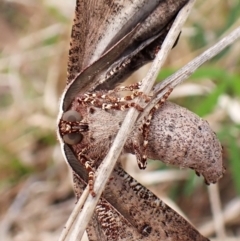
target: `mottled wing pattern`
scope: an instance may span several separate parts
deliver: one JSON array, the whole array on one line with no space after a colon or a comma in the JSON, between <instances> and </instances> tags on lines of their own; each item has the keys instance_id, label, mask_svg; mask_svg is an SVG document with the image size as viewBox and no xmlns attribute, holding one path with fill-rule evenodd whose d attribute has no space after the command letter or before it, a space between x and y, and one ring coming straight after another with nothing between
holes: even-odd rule
<instances>
[{"instance_id":1,"label":"mottled wing pattern","mask_svg":"<svg viewBox=\"0 0 240 241\"><path fill-rule=\"evenodd\" d=\"M99 201L93 216L91 222L88 226L88 234L91 241L95 241L99 240L106 241L121 241L125 240L130 241L176 241L180 240L187 241L208 241L208 239L204 237L180 215L162 201L151 192L136 181L118 165L114 170ZM72 150L67 146L65 146L65 152L71 166L76 173L74 177L75 189L75 193L80 196L87 182L87 173L83 166L79 163Z\"/></svg>"},{"instance_id":2,"label":"mottled wing pattern","mask_svg":"<svg viewBox=\"0 0 240 241\"><path fill-rule=\"evenodd\" d=\"M119 211L103 197L101 197L97 205L94 213L89 224L88 223L87 231L88 237L90 241L121 241L125 240L130 241L142 241L149 240L136 229L122 214L118 212ZM74 192L81 195L82 191L84 188L83 184L86 185L85 180L81 179L79 175L73 174L75 175L74 179L76 187Z\"/></svg>"},{"instance_id":3,"label":"mottled wing pattern","mask_svg":"<svg viewBox=\"0 0 240 241\"><path fill-rule=\"evenodd\" d=\"M134 42L137 43L145 40L160 32L174 17L179 10L189 0L150 0L126 0L122 1L110 0L77 0L74 20L70 45L68 67L68 74L67 83L70 83L80 72L99 58L107 50L114 45L140 23L142 24L141 28L129 44Z\"/></svg>"},{"instance_id":4,"label":"mottled wing pattern","mask_svg":"<svg viewBox=\"0 0 240 241\"><path fill-rule=\"evenodd\" d=\"M118 56L122 50L126 49L127 46L130 40L134 34L137 30L139 25L137 25L134 29L125 36L115 45L105 53L97 60L95 62L85 69L79 74L76 77L67 87L62 97L62 102L61 107L63 111L66 111L73 100L79 93L84 93L88 91L94 84L92 80L96 77L97 73L101 72L104 69L108 68L114 60L116 55L117 56Z\"/></svg>"},{"instance_id":5,"label":"mottled wing pattern","mask_svg":"<svg viewBox=\"0 0 240 241\"><path fill-rule=\"evenodd\" d=\"M180 215L172 209L151 192L140 184L124 171L121 167L117 166L114 171L108 184L102 196L119 211L134 227L137 232L142 234L147 238L141 240L154 240L175 241L179 240L190 241L207 241L208 239L204 237Z\"/></svg>"},{"instance_id":6,"label":"mottled wing pattern","mask_svg":"<svg viewBox=\"0 0 240 241\"><path fill-rule=\"evenodd\" d=\"M70 46L68 68L68 76L67 83L71 82L76 76L79 73L85 68L96 60L101 56L108 46L112 46L140 22L144 20L149 13L157 6L160 1L154 0L150 1L144 0L126 0L122 1L110 0L76 0L76 8Z\"/></svg>"},{"instance_id":7,"label":"mottled wing pattern","mask_svg":"<svg viewBox=\"0 0 240 241\"><path fill-rule=\"evenodd\" d=\"M181 7L189 0L181 0L175 1L171 0L159 1L155 0L150 2L146 1L127 0L123 1L86 1L78 1L77 3L70 45L68 67L68 76L67 83L73 83L68 85L63 95L62 103L63 105L62 111L66 111L74 97L79 93L84 93L91 90L96 89L96 87L112 89L117 84L126 78L133 72L144 64L154 59L155 55L160 48L173 19ZM127 64L124 60L127 60Z\"/></svg>"}]
</instances>

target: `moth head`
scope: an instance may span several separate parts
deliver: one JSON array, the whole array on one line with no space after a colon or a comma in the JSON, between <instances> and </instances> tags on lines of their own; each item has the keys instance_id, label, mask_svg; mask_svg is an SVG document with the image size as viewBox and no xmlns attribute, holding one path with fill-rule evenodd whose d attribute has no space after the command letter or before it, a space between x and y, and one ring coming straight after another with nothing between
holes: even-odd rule
<instances>
[{"instance_id":1,"label":"moth head","mask_svg":"<svg viewBox=\"0 0 240 241\"><path fill-rule=\"evenodd\" d=\"M88 130L88 126L87 124L82 122L83 118L81 114L78 111L74 110L69 110L65 112L64 112L60 120L59 127L60 134L64 143L71 145L75 145L81 142L83 138L82 132L84 132Z\"/></svg>"}]
</instances>

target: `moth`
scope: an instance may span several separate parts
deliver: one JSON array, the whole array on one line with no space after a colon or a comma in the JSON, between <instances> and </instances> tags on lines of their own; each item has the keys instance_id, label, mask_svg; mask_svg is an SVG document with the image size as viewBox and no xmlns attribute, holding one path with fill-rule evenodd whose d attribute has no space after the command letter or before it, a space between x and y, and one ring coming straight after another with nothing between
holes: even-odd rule
<instances>
[{"instance_id":1,"label":"moth","mask_svg":"<svg viewBox=\"0 0 240 241\"><path fill-rule=\"evenodd\" d=\"M69 55L67 87L63 93L58 120L58 134L66 160L72 168L74 174L75 192L78 198L87 182L92 188L94 179L94 173L106 154L126 114L125 109L132 107L142 110L142 106L134 104L134 99L139 96L146 102L149 101L149 97L140 92L138 84L123 88L116 86L124 80L134 71L146 63L154 59L177 13L188 0L174 1L169 0L161 1L104 1L77 1L75 17L72 32ZM194 169L197 173L203 175L207 183L214 183L223 175L221 146L208 124L192 113L163 99L159 104L158 108L154 108L146 118L145 123L137 123L125 146L124 151L137 154L139 167L144 169L146 165L146 158L150 157L164 162ZM88 227L90 240L178 240L179 236L183 240L207 240L198 233L190 224L151 193L135 181L117 165L96 209L92 222ZM122 97L118 94L124 90L132 90L132 96ZM143 210L150 214L142 218ZM152 214L156 215L156 219L152 219ZM190 135L184 136L185 131Z\"/></svg>"}]
</instances>

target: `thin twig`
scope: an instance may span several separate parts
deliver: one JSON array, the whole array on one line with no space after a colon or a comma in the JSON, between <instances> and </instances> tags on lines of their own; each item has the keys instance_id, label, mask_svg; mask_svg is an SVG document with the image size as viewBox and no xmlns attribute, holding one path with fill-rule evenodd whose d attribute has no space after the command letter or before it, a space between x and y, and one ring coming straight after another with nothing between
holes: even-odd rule
<instances>
[{"instance_id":1,"label":"thin twig","mask_svg":"<svg viewBox=\"0 0 240 241\"><path fill-rule=\"evenodd\" d=\"M77 221L72 234L70 238L70 241L81 240L83 234L90 220L95 208L97 203L106 184L117 161L125 142L126 142L128 135L132 129L139 113L134 109L130 109L123 123L121 128L118 133L108 154L102 164L99 168L96 179L94 187L96 195L97 196L93 198L90 194L87 199ZM150 92L160 69L167 57L173 45L181 30L183 25L187 18L196 0L190 0L188 4L180 11L173 24L163 44L152 65L150 70L147 75L143 80L142 91L147 94ZM139 100L135 101L138 102Z\"/></svg>"},{"instance_id":2,"label":"thin twig","mask_svg":"<svg viewBox=\"0 0 240 241\"><path fill-rule=\"evenodd\" d=\"M236 198L232 200L224 207L223 212L223 216L224 224L229 224L239 219L240 215L240 198ZM214 234L215 231L214 222L211 220L207 222L205 221L203 225L198 228L199 232L206 236L210 236L210 235ZM226 239L227 241L227 238Z\"/></svg>"},{"instance_id":3,"label":"thin twig","mask_svg":"<svg viewBox=\"0 0 240 241\"><path fill-rule=\"evenodd\" d=\"M89 193L89 187L87 186L83 192L75 207L72 212L62 232L60 237L59 237L58 241L62 241L66 240L67 237L77 217L77 216L80 212L87 197Z\"/></svg>"},{"instance_id":4,"label":"thin twig","mask_svg":"<svg viewBox=\"0 0 240 241\"><path fill-rule=\"evenodd\" d=\"M151 101L144 109L139 119L140 120L142 120L149 112L159 101L168 90L169 88L173 88L184 81L185 80L203 64L207 61L215 56L228 46L232 44L234 42L239 38L240 38L240 27L238 27L238 28L234 30L228 35L219 41L213 46L194 59L179 70L154 87L154 93L153 97Z\"/></svg>"},{"instance_id":5,"label":"thin twig","mask_svg":"<svg viewBox=\"0 0 240 241\"><path fill-rule=\"evenodd\" d=\"M219 193L218 183L214 185L210 185L208 188L208 193L209 195L212 212L216 235L218 239L222 240L226 240L226 236L224 222L223 214L221 204Z\"/></svg>"}]
</instances>

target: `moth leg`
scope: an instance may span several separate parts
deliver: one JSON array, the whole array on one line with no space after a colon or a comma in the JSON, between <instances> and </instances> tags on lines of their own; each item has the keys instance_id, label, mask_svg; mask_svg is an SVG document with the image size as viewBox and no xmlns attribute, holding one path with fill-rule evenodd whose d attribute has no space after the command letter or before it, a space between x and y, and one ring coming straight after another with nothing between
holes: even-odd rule
<instances>
[{"instance_id":1,"label":"moth leg","mask_svg":"<svg viewBox=\"0 0 240 241\"><path fill-rule=\"evenodd\" d=\"M135 99L136 97L140 97L145 100L146 103L150 101L150 96L146 95L141 91L139 91L140 88L142 84L142 81L140 81L139 82L126 86L122 86L114 88L116 89L110 90L108 91L108 95L113 93L116 94L118 92L125 91L129 91L134 92L130 95L128 95L121 98L123 102L124 101L127 101Z\"/></svg>"},{"instance_id":2,"label":"moth leg","mask_svg":"<svg viewBox=\"0 0 240 241\"><path fill-rule=\"evenodd\" d=\"M150 96L146 95L141 91L131 90L132 94L130 95L122 96L124 97L119 97L116 95L117 91L116 92L109 91L106 95L102 95L101 98L103 98L112 103L120 102L124 102L133 100L138 97L141 97L145 102L146 103L150 101ZM121 87L125 88L127 87L123 86ZM114 91L116 89L112 90Z\"/></svg>"},{"instance_id":3,"label":"moth leg","mask_svg":"<svg viewBox=\"0 0 240 241\"><path fill-rule=\"evenodd\" d=\"M147 157L144 156L142 148L138 143L133 143L133 147L137 160L137 162L139 169L145 169L147 165Z\"/></svg>"},{"instance_id":4,"label":"moth leg","mask_svg":"<svg viewBox=\"0 0 240 241\"><path fill-rule=\"evenodd\" d=\"M137 156L138 165L140 169L145 169L147 165L147 157L146 152L148 144L148 138L150 129L149 128L155 111L163 106L173 89L171 87L164 95L160 100L150 111L147 117L146 117L141 130L142 132L143 140L143 144L141 153L143 153L140 156L139 152L139 148L135 146L134 147L136 156ZM137 153L139 154L136 154Z\"/></svg>"},{"instance_id":5,"label":"moth leg","mask_svg":"<svg viewBox=\"0 0 240 241\"><path fill-rule=\"evenodd\" d=\"M122 102L117 102L114 104L105 104L105 102L102 106L102 109L106 110L111 109L123 111L132 107L139 111L140 112L142 112L144 108L134 102L128 102L120 103Z\"/></svg>"},{"instance_id":6,"label":"moth leg","mask_svg":"<svg viewBox=\"0 0 240 241\"><path fill-rule=\"evenodd\" d=\"M129 108L132 107L138 110L139 111L143 111L143 107L142 107L138 104L132 101L133 100L138 97L142 98L145 102L146 104L150 99L151 98L143 93L144 92L138 91L133 91L132 95L129 95L124 97L120 97L115 94L114 90L109 92L104 92L100 91L95 93L85 93L84 96L78 98L78 101L80 105L90 105L105 110L109 110L111 109L124 111L124 110ZM128 87L124 87L122 88L126 88Z\"/></svg>"},{"instance_id":7,"label":"moth leg","mask_svg":"<svg viewBox=\"0 0 240 241\"><path fill-rule=\"evenodd\" d=\"M104 231L100 226L101 226L101 222L99 222L99 214L95 211L86 229L88 236L89 240L94 241L101 240L105 240L105 236ZM84 182L78 175L78 174L73 171L73 181L74 187L73 187L75 195L77 199L77 203L86 186ZM96 207L96 210L99 210L102 204L102 199L101 197ZM113 236L116 237L116 236L117 235Z\"/></svg>"},{"instance_id":8,"label":"moth leg","mask_svg":"<svg viewBox=\"0 0 240 241\"><path fill-rule=\"evenodd\" d=\"M93 164L93 161L85 155L82 153L86 150L84 149L83 151L78 154L78 159L84 166L88 173L88 179L89 191L93 197L96 195L94 191L93 192L94 186L94 176L95 172L91 164L92 162Z\"/></svg>"},{"instance_id":9,"label":"moth leg","mask_svg":"<svg viewBox=\"0 0 240 241\"><path fill-rule=\"evenodd\" d=\"M119 110L123 111L132 107L138 110L139 111L143 111L143 107L133 101L131 101L138 97L142 98L145 102L145 103L149 102L150 98L150 97L144 94L143 92L139 91L135 91L130 95L129 95L122 97L116 97L116 95L105 95L104 98L108 100L107 102L103 103L101 108L104 109L112 109Z\"/></svg>"},{"instance_id":10,"label":"moth leg","mask_svg":"<svg viewBox=\"0 0 240 241\"><path fill-rule=\"evenodd\" d=\"M132 100L139 96L140 96L145 99L146 103L147 102L150 100L149 96L145 95L142 91L136 91L139 90L142 84L142 80L138 82L127 86L122 86L114 88L113 90L103 91L97 91L92 93L90 92L85 93L84 96L80 97L79 100L79 101L87 103L90 103L96 99L101 99L106 101L114 102L114 104L117 100L119 102L128 100ZM123 91L129 91L133 92L133 94L129 96L121 97L116 97L116 93L121 92Z\"/></svg>"},{"instance_id":11,"label":"moth leg","mask_svg":"<svg viewBox=\"0 0 240 241\"><path fill-rule=\"evenodd\" d=\"M138 90L142 84L142 82L139 82L128 86L124 86L118 87L113 90L110 90L105 94L100 97L108 101L102 105L102 109L114 109L123 111L128 108L132 107L138 110L139 111L143 111L143 107L142 107L138 104L131 101L139 97L145 101L145 103L149 102L151 98L147 95L145 95L142 91L138 91ZM117 92L121 92L119 91L131 91L132 93L133 94L122 97L117 96Z\"/></svg>"},{"instance_id":12,"label":"moth leg","mask_svg":"<svg viewBox=\"0 0 240 241\"><path fill-rule=\"evenodd\" d=\"M114 93L124 91L128 91L139 90L142 85L142 81L139 81L139 82L125 86L121 86L117 87L112 90L109 90L108 93Z\"/></svg>"}]
</instances>

